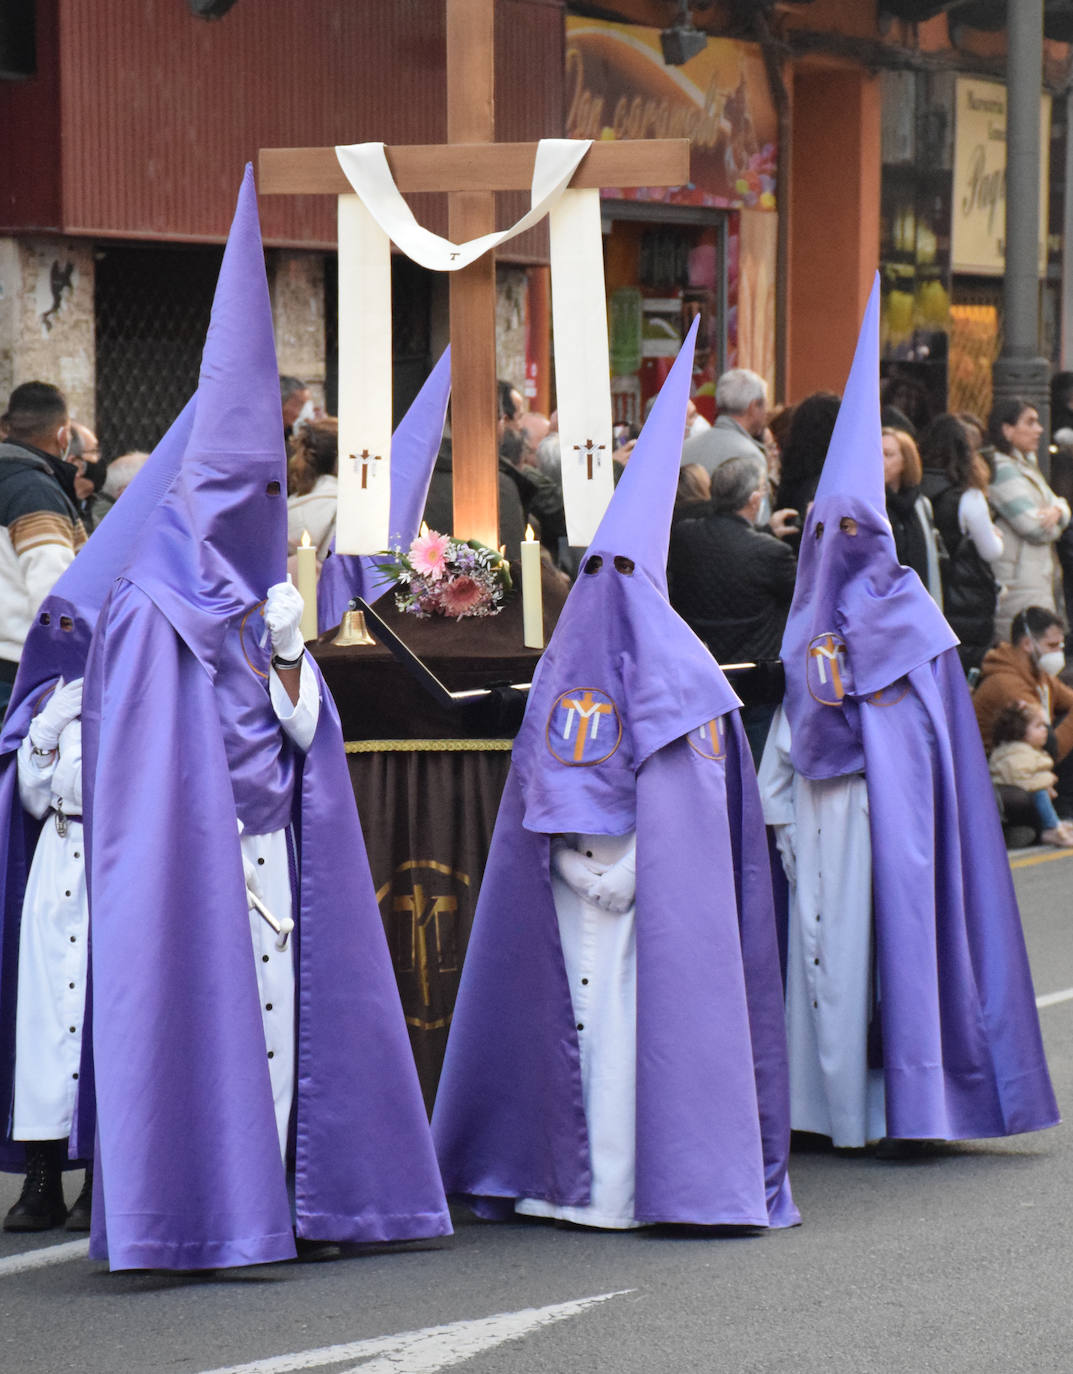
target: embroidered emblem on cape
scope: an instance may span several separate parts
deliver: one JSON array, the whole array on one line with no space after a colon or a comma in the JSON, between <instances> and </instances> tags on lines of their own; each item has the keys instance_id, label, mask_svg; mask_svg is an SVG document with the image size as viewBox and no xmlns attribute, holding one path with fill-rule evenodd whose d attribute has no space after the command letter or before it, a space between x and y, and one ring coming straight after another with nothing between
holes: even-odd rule
<instances>
[{"instance_id":1,"label":"embroidered emblem on cape","mask_svg":"<svg viewBox=\"0 0 1073 1374\"><path fill-rule=\"evenodd\" d=\"M910 686L908 678L902 678L893 684L874 693L866 699L869 704L884 707L889 707L895 705L904 699L909 692Z\"/></svg>"},{"instance_id":2,"label":"embroidered emblem on cape","mask_svg":"<svg viewBox=\"0 0 1073 1374\"><path fill-rule=\"evenodd\" d=\"M569 766L592 766L607 760L617 749L622 739L622 723L618 710L611 698L600 689L580 687L563 692L551 707L546 730L546 742L550 752L558 761Z\"/></svg>"},{"instance_id":3,"label":"embroidered emblem on cape","mask_svg":"<svg viewBox=\"0 0 1073 1374\"><path fill-rule=\"evenodd\" d=\"M256 676L267 680L270 663L267 628L263 621L263 609L266 603L262 601L251 607L244 615L239 626L240 645L244 659L251 670Z\"/></svg>"},{"instance_id":4,"label":"embroidered emblem on cape","mask_svg":"<svg viewBox=\"0 0 1073 1374\"><path fill-rule=\"evenodd\" d=\"M686 738L690 748L703 757L715 761L722 761L725 756L725 725L722 716L707 722L689 732Z\"/></svg>"},{"instance_id":5,"label":"embroidered emblem on cape","mask_svg":"<svg viewBox=\"0 0 1073 1374\"><path fill-rule=\"evenodd\" d=\"M841 706L846 692L852 690L852 683L844 639L836 634L829 632L811 639L806 652L806 680L810 694L819 704L836 707Z\"/></svg>"}]
</instances>

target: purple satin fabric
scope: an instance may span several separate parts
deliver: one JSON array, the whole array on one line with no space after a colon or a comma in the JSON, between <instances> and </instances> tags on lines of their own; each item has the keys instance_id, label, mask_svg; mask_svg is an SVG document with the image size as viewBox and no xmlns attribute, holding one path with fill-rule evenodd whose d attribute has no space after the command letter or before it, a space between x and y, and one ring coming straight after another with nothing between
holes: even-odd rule
<instances>
[{"instance_id":1,"label":"purple satin fabric","mask_svg":"<svg viewBox=\"0 0 1073 1374\"><path fill-rule=\"evenodd\" d=\"M949 651L911 673L880 701L861 705L872 840L875 917L888 1135L907 1138L959 1139L1003 1136L1055 1125L1059 1115L1046 1064L1019 911L977 724L956 651Z\"/></svg>"},{"instance_id":2,"label":"purple satin fabric","mask_svg":"<svg viewBox=\"0 0 1073 1374\"><path fill-rule=\"evenodd\" d=\"M220 1268L292 1257L294 1245L271 1096L221 709L226 705L199 661L140 588L122 581L106 606L89 666L83 721L89 792L85 806L94 858L90 878L101 1194L104 1206L94 1211L93 1254L114 1268ZM298 850L296 1137L297 1226L299 1235L353 1241L405 1239L449 1233L449 1223L349 782L337 714L323 685L318 733L300 769L293 814Z\"/></svg>"},{"instance_id":3,"label":"purple satin fabric","mask_svg":"<svg viewBox=\"0 0 1073 1374\"><path fill-rule=\"evenodd\" d=\"M736 714L728 716L726 761L702 757L682 738L649 758L637 775L637 1219L705 1225L786 1226L798 1222L786 1172L789 1138L785 1035L764 831L756 826L758 801L741 803L756 788ZM447 1191L465 1198L481 1216L507 1216L521 1196L543 1198L562 1205L587 1203L591 1179L577 1037L550 886L548 837L525 828L519 775L512 770L502 802L465 963L433 1120L433 1132Z\"/></svg>"},{"instance_id":4,"label":"purple satin fabric","mask_svg":"<svg viewBox=\"0 0 1073 1374\"><path fill-rule=\"evenodd\" d=\"M661 747L741 704L706 648L671 608L640 567L630 574L620 572L613 561L622 548L592 545L583 567L595 556L603 561L595 574L582 571L570 593L551 642L537 668L522 726L514 743L513 762L524 797L524 825L533 831L623 834L636 826L636 770ZM590 709L602 710L594 739L591 715L587 725L569 715L571 701L586 701L591 696ZM578 731L587 730L582 759L575 761ZM619 735L621 739L610 755L594 766L592 761L607 752Z\"/></svg>"},{"instance_id":5,"label":"purple satin fabric","mask_svg":"<svg viewBox=\"0 0 1073 1374\"><path fill-rule=\"evenodd\" d=\"M19 799L15 755L34 717L61 676L67 683L83 676L97 614L142 525L173 480L193 422L194 404L190 402L168 431L124 495L45 598L27 635L14 688L0 731L0 1013L0 1104L5 1128L0 1143L0 1168L23 1171L24 1147L7 1139L13 1092L18 950L26 882L41 824L24 812ZM85 1035L73 1153L80 1158L90 1157L94 1130L92 1054ZM89 1025L89 994L84 1024Z\"/></svg>"},{"instance_id":6,"label":"purple satin fabric","mask_svg":"<svg viewBox=\"0 0 1073 1374\"><path fill-rule=\"evenodd\" d=\"M858 714L860 702L956 644L956 637L915 572L898 564L887 517L852 494L818 496L804 524L794 598L784 633L781 655L786 666L785 708L791 725L791 752L795 770L812 779L832 778L864 769L864 755ZM844 700L835 705L820 678L814 651L830 639L843 645L839 665ZM855 522L855 534L842 527L845 521Z\"/></svg>"}]
</instances>

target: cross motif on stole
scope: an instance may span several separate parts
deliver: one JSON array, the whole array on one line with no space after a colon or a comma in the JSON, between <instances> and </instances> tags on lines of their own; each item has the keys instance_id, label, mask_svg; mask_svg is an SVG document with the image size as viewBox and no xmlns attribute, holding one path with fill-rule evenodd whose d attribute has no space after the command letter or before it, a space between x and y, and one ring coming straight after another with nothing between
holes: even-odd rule
<instances>
[{"instance_id":1,"label":"cross motif on stole","mask_svg":"<svg viewBox=\"0 0 1073 1374\"><path fill-rule=\"evenodd\" d=\"M370 463L381 460L381 455L374 455L366 448L358 455L352 454L348 455L355 466L355 472L359 463L361 464L361 489L367 489L367 480L370 468Z\"/></svg>"},{"instance_id":2,"label":"cross motif on stole","mask_svg":"<svg viewBox=\"0 0 1073 1374\"><path fill-rule=\"evenodd\" d=\"M591 726L591 737L595 741L598 731L599 716L611 713L612 707L609 702L594 702L592 691L588 690L580 697L564 698L562 704L567 710L567 716L563 731L563 738L569 740L576 713L579 719L574 748L574 762L581 762Z\"/></svg>"},{"instance_id":3,"label":"cross motif on stole","mask_svg":"<svg viewBox=\"0 0 1073 1374\"><path fill-rule=\"evenodd\" d=\"M599 452L605 450L606 446L602 444L595 444L592 439L587 439L583 445L577 444L573 446L574 450L585 456L587 460L587 467L586 480L592 481L594 477L593 464L594 456L599 463Z\"/></svg>"}]
</instances>

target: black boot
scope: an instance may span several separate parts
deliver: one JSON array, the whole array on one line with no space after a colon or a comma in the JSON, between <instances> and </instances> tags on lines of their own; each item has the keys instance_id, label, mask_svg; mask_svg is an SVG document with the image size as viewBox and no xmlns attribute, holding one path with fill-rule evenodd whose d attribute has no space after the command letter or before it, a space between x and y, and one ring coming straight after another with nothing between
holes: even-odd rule
<instances>
[{"instance_id":1,"label":"black boot","mask_svg":"<svg viewBox=\"0 0 1073 1374\"><path fill-rule=\"evenodd\" d=\"M88 1232L91 1228L91 1215L93 1184L93 1168L91 1164L86 1167L83 1186L76 1200L67 1215L66 1224L66 1230L73 1232Z\"/></svg>"},{"instance_id":2,"label":"black boot","mask_svg":"<svg viewBox=\"0 0 1073 1374\"><path fill-rule=\"evenodd\" d=\"M6 1215L3 1225L4 1231L42 1231L63 1225L67 1216L62 1187L62 1165L66 1148L66 1140L26 1142L26 1177L20 1197Z\"/></svg>"}]
</instances>

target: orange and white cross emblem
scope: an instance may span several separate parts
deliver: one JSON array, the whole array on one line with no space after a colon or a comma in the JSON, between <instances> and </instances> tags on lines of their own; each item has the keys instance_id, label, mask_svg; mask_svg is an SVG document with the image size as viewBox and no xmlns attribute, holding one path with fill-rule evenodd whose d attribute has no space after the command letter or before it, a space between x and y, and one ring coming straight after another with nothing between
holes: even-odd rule
<instances>
[{"instance_id":1,"label":"orange and white cross emblem","mask_svg":"<svg viewBox=\"0 0 1073 1374\"><path fill-rule=\"evenodd\" d=\"M824 639L813 641L808 650L809 656L815 661L817 674L821 685L827 686L830 677L830 689L835 698L840 701L844 695L842 668L844 664L845 646L843 642L829 633Z\"/></svg>"},{"instance_id":2,"label":"orange and white cross emblem","mask_svg":"<svg viewBox=\"0 0 1073 1374\"><path fill-rule=\"evenodd\" d=\"M582 695L571 697L564 697L560 703L566 712L562 735L563 739L569 741L577 716L577 727L575 738L573 758L577 762L582 762L586 741L591 738L594 742L598 734L600 716L610 714L613 708L609 702L594 701L592 690L586 690Z\"/></svg>"}]
</instances>

